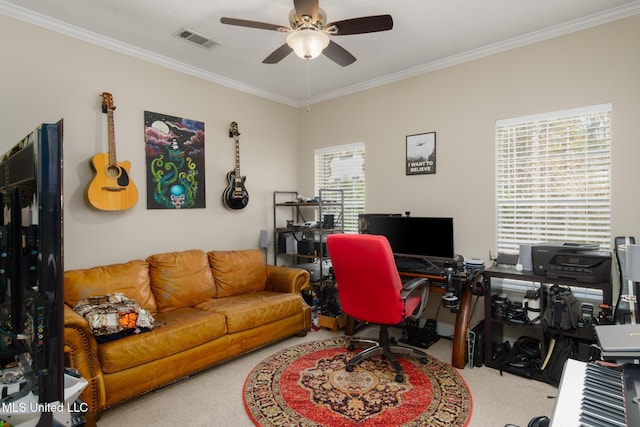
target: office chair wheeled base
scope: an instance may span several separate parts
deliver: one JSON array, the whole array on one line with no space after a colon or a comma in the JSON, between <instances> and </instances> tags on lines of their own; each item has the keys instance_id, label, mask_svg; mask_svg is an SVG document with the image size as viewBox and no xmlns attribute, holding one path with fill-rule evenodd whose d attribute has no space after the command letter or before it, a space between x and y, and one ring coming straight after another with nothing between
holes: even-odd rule
<instances>
[{"instance_id":1,"label":"office chair wheeled base","mask_svg":"<svg viewBox=\"0 0 640 427\"><path fill-rule=\"evenodd\" d=\"M404 372L395 354L404 354L413 355L419 358L420 363L427 364L427 354L420 350L411 347L399 345L392 345L389 340L387 325L380 325L380 332L378 341L367 339L352 339L347 347L349 351L353 351L356 344L370 344L370 346L355 356L348 360L345 367L348 372L353 372L356 364L365 359L380 354L392 365L396 373L395 380L397 382L402 383L404 379Z\"/></svg>"}]
</instances>

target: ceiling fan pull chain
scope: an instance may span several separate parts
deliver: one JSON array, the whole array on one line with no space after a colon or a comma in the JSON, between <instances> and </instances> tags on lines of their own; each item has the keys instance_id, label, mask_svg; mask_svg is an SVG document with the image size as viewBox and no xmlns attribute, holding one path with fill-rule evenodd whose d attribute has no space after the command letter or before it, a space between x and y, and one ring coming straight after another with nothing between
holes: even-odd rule
<instances>
[{"instance_id":1,"label":"ceiling fan pull chain","mask_svg":"<svg viewBox=\"0 0 640 427\"><path fill-rule=\"evenodd\" d=\"M307 104L306 111L309 112L310 110L311 90L310 85L311 87L311 61L307 59Z\"/></svg>"}]
</instances>

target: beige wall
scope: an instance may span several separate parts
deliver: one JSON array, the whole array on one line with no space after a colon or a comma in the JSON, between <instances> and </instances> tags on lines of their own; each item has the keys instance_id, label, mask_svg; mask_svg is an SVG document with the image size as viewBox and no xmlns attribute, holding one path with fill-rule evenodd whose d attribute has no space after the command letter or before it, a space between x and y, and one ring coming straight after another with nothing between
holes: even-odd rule
<instances>
[{"instance_id":1,"label":"beige wall","mask_svg":"<svg viewBox=\"0 0 640 427\"><path fill-rule=\"evenodd\" d=\"M640 235L640 174L638 170L640 150L640 15L597 27L351 95L313 105L310 112L300 112L300 126L306 136L301 139L301 164L311 164L314 147L363 141L366 145L367 212L409 212L417 216L454 216L456 252L468 257L479 257L488 261L489 250L495 255L494 171L495 167L494 135L495 120L608 102L613 103L612 128L612 184L613 190L612 235ZM436 131L437 170L435 175L404 176L405 135ZM300 179L302 191L310 192L313 188L312 174L303 174Z\"/></svg>"},{"instance_id":2,"label":"beige wall","mask_svg":"<svg viewBox=\"0 0 640 427\"><path fill-rule=\"evenodd\" d=\"M494 136L495 120L606 102L613 103L612 235L640 235L637 162L640 158L640 15L561 37L311 106L311 111L288 107L172 71L5 17L0 17L0 46L3 57L0 72L0 124L3 130L2 153L40 122L65 119L65 262L67 269L120 261L157 252L195 247L228 249L258 246L259 229L270 228L272 190L298 190L307 196L313 192L313 148L363 141L366 146L367 210L371 212L393 211L428 216L454 216L457 253L487 260L489 251L495 251L494 168ZM181 212L146 210L144 186L144 148L142 115L145 109L204 121L206 126L207 208ZM104 115L99 111L98 94L110 90L116 103L116 141L119 158L132 161L132 177L142 190L140 200L133 209L120 213L103 213L89 208L83 198L84 188L93 176L87 161L98 152L106 151ZM252 198L246 210L233 212L224 209L220 202L227 171L233 167L233 144L226 134L229 121L238 121L241 132L241 166ZM437 131L437 171L436 175L404 176L405 135Z\"/></svg>"},{"instance_id":3,"label":"beige wall","mask_svg":"<svg viewBox=\"0 0 640 427\"><path fill-rule=\"evenodd\" d=\"M270 229L272 222L272 190L295 188L297 148L297 109L233 90L0 15L0 51L2 55L0 74L0 126L2 133L0 152L5 152L39 124L64 119L64 242L65 268L71 269L144 257L153 253L192 248L213 249L237 249L258 246L260 229ZM145 110L198 120L205 123L206 209L175 210L146 210L144 115ZM131 177L140 191L138 203L130 210L115 213L94 210L85 202L84 192L93 175L88 161L97 153L107 151L106 115L100 111L100 93L112 92L115 105L115 135L118 159L132 161ZM221 195L227 184L226 173L235 166L235 144L228 134L230 121L237 121L240 129L241 173L246 174L250 201L248 207L240 211L229 211L222 206Z\"/></svg>"}]
</instances>

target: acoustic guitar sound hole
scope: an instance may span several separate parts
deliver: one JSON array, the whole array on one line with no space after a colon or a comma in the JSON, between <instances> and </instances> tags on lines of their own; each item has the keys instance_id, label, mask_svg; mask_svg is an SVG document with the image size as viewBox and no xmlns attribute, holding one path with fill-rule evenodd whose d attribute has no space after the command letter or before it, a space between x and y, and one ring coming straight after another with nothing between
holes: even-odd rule
<instances>
[{"instance_id":1,"label":"acoustic guitar sound hole","mask_svg":"<svg viewBox=\"0 0 640 427\"><path fill-rule=\"evenodd\" d=\"M111 178L115 179L119 177L121 173L121 169L118 167L113 165L109 165L106 169L106 175Z\"/></svg>"}]
</instances>

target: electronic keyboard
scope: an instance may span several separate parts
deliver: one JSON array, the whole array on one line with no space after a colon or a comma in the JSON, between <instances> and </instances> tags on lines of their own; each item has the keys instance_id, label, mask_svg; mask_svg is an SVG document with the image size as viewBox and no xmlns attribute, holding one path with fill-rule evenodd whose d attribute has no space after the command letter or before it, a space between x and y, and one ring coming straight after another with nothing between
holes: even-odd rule
<instances>
[{"instance_id":1,"label":"electronic keyboard","mask_svg":"<svg viewBox=\"0 0 640 427\"><path fill-rule=\"evenodd\" d=\"M623 427L640 426L640 365L629 364L623 365L621 369L611 368L594 363L589 363L568 359L565 365L558 390L558 395L551 420L551 427Z\"/></svg>"}]
</instances>

